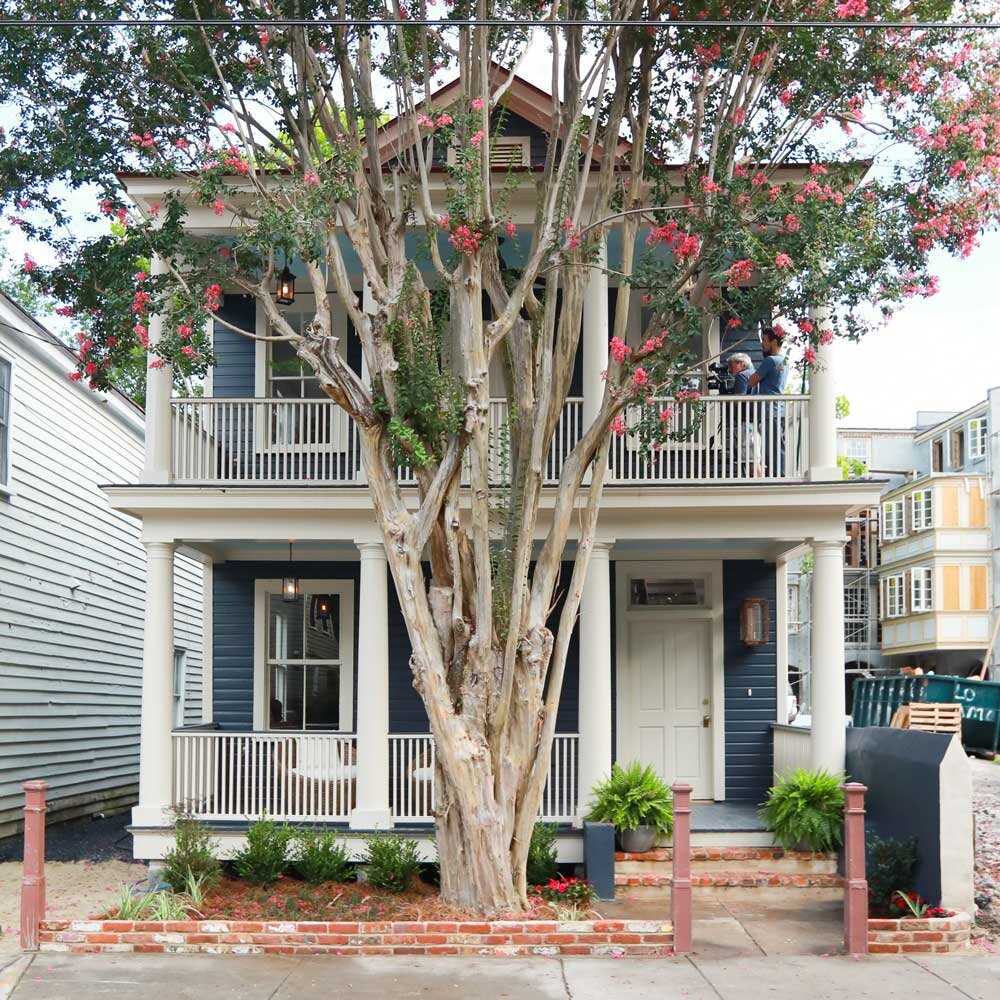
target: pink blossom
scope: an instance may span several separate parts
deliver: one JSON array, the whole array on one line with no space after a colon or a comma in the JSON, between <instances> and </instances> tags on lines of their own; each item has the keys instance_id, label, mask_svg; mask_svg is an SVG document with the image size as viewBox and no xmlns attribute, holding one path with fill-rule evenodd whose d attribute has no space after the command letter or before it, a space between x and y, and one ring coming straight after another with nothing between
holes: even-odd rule
<instances>
[{"instance_id":1,"label":"pink blossom","mask_svg":"<svg viewBox=\"0 0 1000 1000\"><path fill-rule=\"evenodd\" d=\"M826 346L833 342L833 332L829 330L825 330L821 332L819 339L821 345Z\"/></svg>"},{"instance_id":2,"label":"pink blossom","mask_svg":"<svg viewBox=\"0 0 1000 1000\"><path fill-rule=\"evenodd\" d=\"M815 328L813 323L808 320L803 320L798 323L799 328L803 333L809 334L813 332Z\"/></svg>"},{"instance_id":3,"label":"pink blossom","mask_svg":"<svg viewBox=\"0 0 1000 1000\"><path fill-rule=\"evenodd\" d=\"M673 250L674 255L680 259L685 259L696 256L700 250L700 237L696 234L692 234L683 236L677 245Z\"/></svg>"},{"instance_id":4,"label":"pink blossom","mask_svg":"<svg viewBox=\"0 0 1000 1000\"><path fill-rule=\"evenodd\" d=\"M734 263L729 269L727 283L732 286L747 282L755 270L755 263L750 259L741 259Z\"/></svg>"},{"instance_id":5,"label":"pink blossom","mask_svg":"<svg viewBox=\"0 0 1000 1000\"><path fill-rule=\"evenodd\" d=\"M785 230L790 233L798 231L801 227L800 221L796 215L790 213L785 215L784 226Z\"/></svg>"},{"instance_id":6,"label":"pink blossom","mask_svg":"<svg viewBox=\"0 0 1000 1000\"><path fill-rule=\"evenodd\" d=\"M226 123L221 126L221 131L227 133L234 133L237 131L235 125L232 123Z\"/></svg>"},{"instance_id":7,"label":"pink blossom","mask_svg":"<svg viewBox=\"0 0 1000 1000\"><path fill-rule=\"evenodd\" d=\"M145 281L149 275L143 271L137 271L134 276L135 281L140 283Z\"/></svg>"},{"instance_id":8,"label":"pink blossom","mask_svg":"<svg viewBox=\"0 0 1000 1000\"><path fill-rule=\"evenodd\" d=\"M626 433L626 429L624 421L621 415L617 415L610 424L610 430L618 436L622 436Z\"/></svg>"},{"instance_id":9,"label":"pink blossom","mask_svg":"<svg viewBox=\"0 0 1000 1000\"><path fill-rule=\"evenodd\" d=\"M846 0L836 5L835 12L840 19L845 19L849 17L865 17L868 13L868 6L866 0Z\"/></svg>"},{"instance_id":10,"label":"pink blossom","mask_svg":"<svg viewBox=\"0 0 1000 1000\"><path fill-rule=\"evenodd\" d=\"M450 217L447 213L439 217L439 224L441 228L447 231L450 229Z\"/></svg>"},{"instance_id":11,"label":"pink blossom","mask_svg":"<svg viewBox=\"0 0 1000 1000\"><path fill-rule=\"evenodd\" d=\"M707 194L719 192L720 188L721 187L708 176L702 176L700 179L700 184L703 192Z\"/></svg>"},{"instance_id":12,"label":"pink blossom","mask_svg":"<svg viewBox=\"0 0 1000 1000\"><path fill-rule=\"evenodd\" d=\"M631 350L620 337L615 336L611 338L610 345L610 352L614 361L621 363L627 359L631 354Z\"/></svg>"},{"instance_id":13,"label":"pink blossom","mask_svg":"<svg viewBox=\"0 0 1000 1000\"><path fill-rule=\"evenodd\" d=\"M66 374L68 378L73 381L80 381L82 378L82 374L77 371L73 371Z\"/></svg>"},{"instance_id":14,"label":"pink blossom","mask_svg":"<svg viewBox=\"0 0 1000 1000\"><path fill-rule=\"evenodd\" d=\"M417 122L418 126L422 128L434 129L436 126L434 120L425 114L422 114L418 117Z\"/></svg>"},{"instance_id":15,"label":"pink blossom","mask_svg":"<svg viewBox=\"0 0 1000 1000\"><path fill-rule=\"evenodd\" d=\"M962 176L968 172L966 161L962 160L957 160L951 167L948 172L949 177L953 178L957 178Z\"/></svg>"},{"instance_id":16,"label":"pink blossom","mask_svg":"<svg viewBox=\"0 0 1000 1000\"><path fill-rule=\"evenodd\" d=\"M805 349L803 356L805 363L812 366L816 360L816 352L814 348L810 346Z\"/></svg>"},{"instance_id":17,"label":"pink blossom","mask_svg":"<svg viewBox=\"0 0 1000 1000\"><path fill-rule=\"evenodd\" d=\"M29 254L25 253L23 259L23 267L24 271L29 273L33 271L37 268L37 264Z\"/></svg>"},{"instance_id":18,"label":"pink blossom","mask_svg":"<svg viewBox=\"0 0 1000 1000\"><path fill-rule=\"evenodd\" d=\"M149 340L148 329L145 325L140 323L135 325L134 331L141 346L148 349Z\"/></svg>"},{"instance_id":19,"label":"pink blossom","mask_svg":"<svg viewBox=\"0 0 1000 1000\"><path fill-rule=\"evenodd\" d=\"M222 216L224 213L226 207L223 201L217 199L213 203L213 211L216 216Z\"/></svg>"},{"instance_id":20,"label":"pink blossom","mask_svg":"<svg viewBox=\"0 0 1000 1000\"><path fill-rule=\"evenodd\" d=\"M442 127L453 124L453 117L446 113L444 113L438 117L436 121L436 127Z\"/></svg>"},{"instance_id":21,"label":"pink blossom","mask_svg":"<svg viewBox=\"0 0 1000 1000\"><path fill-rule=\"evenodd\" d=\"M315 172L308 172L304 174L303 180L306 184L317 185L320 183L320 178Z\"/></svg>"},{"instance_id":22,"label":"pink blossom","mask_svg":"<svg viewBox=\"0 0 1000 1000\"><path fill-rule=\"evenodd\" d=\"M479 148L485 135L484 130L479 130L470 137L470 145L477 149Z\"/></svg>"},{"instance_id":23,"label":"pink blossom","mask_svg":"<svg viewBox=\"0 0 1000 1000\"><path fill-rule=\"evenodd\" d=\"M814 163L810 165L810 173L815 176L820 175L825 175L828 173L827 169L823 164Z\"/></svg>"},{"instance_id":24,"label":"pink blossom","mask_svg":"<svg viewBox=\"0 0 1000 1000\"><path fill-rule=\"evenodd\" d=\"M791 257L784 253L779 253L775 259L775 264L776 268L781 269L794 266Z\"/></svg>"},{"instance_id":25,"label":"pink blossom","mask_svg":"<svg viewBox=\"0 0 1000 1000\"><path fill-rule=\"evenodd\" d=\"M481 111L484 105L483 99L479 98L475 98L471 103L471 107L473 111Z\"/></svg>"},{"instance_id":26,"label":"pink blossom","mask_svg":"<svg viewBox=\"0 0 1000 1000\"><path fill-rule=\"evenodd\" d=\"M642 386L648 384L648 374L645 369L641 367L637 367L633 374L633 382L636 387Z\"/></svg>"},{"instance_id":27,"label":"pink blossom","mask_svg":"<svg viewBox=\"0 0 1000 1000\"><path fill-rule=\"evenodd\" d=\"M174 143L175 148L182 150L188 149L191 145L189 141L183 138L178 138Z\"/></svg>"},{"instance_id":28,"label":"pink blossom","mask_svg":"<svg viewBox=\"0 0 1000 1000\"><path fill-rule=\"evenodd\" d=\"M517 229L515 224L512 220L508 220L505 228L507 236L512 238L516 235Z\"/></svg>"},{"instance_id":29,"label":"pink blossom","mask_svg":"<svg viewBox=\"0 0 1000 1000\"><path fill-rule=\"evenodd\" d=\"M153 359L149 364L148 368L157 370L163 368L165 365L165 360L161 358Z\"/></svg>"},{"instance_id":30,"label":"pink blossom","mask_svg":"<svg viewBox=\"0 0 1000 1000\"><path fill-rule=\"evenodd\" d=\"M270 37L267 31L262 28L258 28L258 34L259 42L262 47L266 48L270 41Z\"/></svg>"}]
</instances>

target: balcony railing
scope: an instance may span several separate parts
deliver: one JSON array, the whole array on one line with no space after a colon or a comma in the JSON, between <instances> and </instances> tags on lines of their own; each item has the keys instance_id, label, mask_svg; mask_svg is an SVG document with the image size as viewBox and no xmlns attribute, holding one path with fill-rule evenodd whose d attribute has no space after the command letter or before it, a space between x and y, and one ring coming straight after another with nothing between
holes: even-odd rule
<instances>
[{"instance_id":1,"label":"balcony railing","mask_svg":"<svg viewBox=\"0 0 1000 1000\"><path fill-rule=\"evenodd\" d=\"M358 484L364 482L357 430L343 410L326 400L303 400L207 398L172 400L171 477L173 483L196 485L256 484ZM613 485L804 480L808 470L808 396L754 397L707 396L696 402L654 401L661 410L669 409L673 438L658 448L643 446L636 431L637 409L626 411L627 433L612 438L606 483ZM565 460L584 432L582 399L568 399L556 428L543 476L547 486L558 482ZM490 404L491 479L498 484L507 477L508 403L497 398ZM402 482L413 482L412 472L400 469Z\"/></svg>"},{"instance_id":2,"label":"balcony railing","mask_svg":"<svg viewBox=\"0 0 1000 1000\"><path fill-rule=\"evenodd\" d=\"M279 821L347 822L356 801L357 744L355 735L321 733L232 733L188 730L173 733L173 806L196 819L217 821L254 819L264 815ZM435 770L434 741L429 734L389 735L389 799L391 815L396 823L420 823L433 821ZM539 818L554 822L572 822L577 814L577 734L558 734L554 737L549 776L543 795Z\"/></svg>"}]
</instances>

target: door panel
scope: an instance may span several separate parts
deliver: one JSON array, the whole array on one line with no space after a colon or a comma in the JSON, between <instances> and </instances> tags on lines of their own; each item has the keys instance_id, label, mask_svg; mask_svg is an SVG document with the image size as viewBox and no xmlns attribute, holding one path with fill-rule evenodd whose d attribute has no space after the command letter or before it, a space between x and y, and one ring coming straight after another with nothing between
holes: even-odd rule
<instances>
[{"instance_id":1,"label":"door panel","mask_svg":"<svg viewBox=\"0 0 1000 1000\"><path fill-rule=\"evenodd\" d=\"M649 764L669 782L682 780L692 784L695 798L712 797L711 729L703 725L703 718L711 716L711 659L710 622L660 619L650 619L629 622L629 662L631 678L626 696L631 718L626 724L633 730L624 734L629 757L636 756L645 764Z\"/></svg>"}]
</instances>

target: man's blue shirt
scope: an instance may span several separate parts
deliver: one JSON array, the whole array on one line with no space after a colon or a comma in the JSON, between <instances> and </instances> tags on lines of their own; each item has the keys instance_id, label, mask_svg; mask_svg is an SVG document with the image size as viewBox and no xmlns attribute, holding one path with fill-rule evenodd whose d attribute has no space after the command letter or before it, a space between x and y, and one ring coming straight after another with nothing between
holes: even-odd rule
<instances>
[{"instance_id":1,"label":"man's blue shirt","mask_svg":"<svg viewBox=\"0 0 1000 1000\"><path fill-rule=\"evenodd\" d=\"M787 358L781 354L764 357L756 368L756 374L760 376L760 381L756 387L756 393L760 395L779 395L783 393L786 385L788 374Z\"/></svg>"}]
</instances>

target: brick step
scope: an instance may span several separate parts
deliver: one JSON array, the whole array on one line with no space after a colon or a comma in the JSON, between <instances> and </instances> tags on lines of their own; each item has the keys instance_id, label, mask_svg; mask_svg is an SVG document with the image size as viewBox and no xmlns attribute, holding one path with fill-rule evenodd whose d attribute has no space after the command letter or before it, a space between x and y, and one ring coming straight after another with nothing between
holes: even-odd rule
<instances>
[{"instance_id":1,"label":"brick step","mask_svg":"<svg viewBox=\"0 0 1000 1000\"><path fill-rule=\"evenodd\" d=\"M781 848L696 848L691 849L691 867L694 874L715 873L734 871L797 875L833 875L838 871L836 854L827 853L786 851ZM660 848L640 854L616 853L615 873L633 875L657 875L669 870L672 864L672 848Z\"/></svg>"},{"instance_id":2,"label":"brick step","mask_svg":"<svg viewBox=\"0 0 1000 1000\"><path fill-rule=\"evenodd\" d=\"M720 871L700 872L692 871L692 885L695 889L704 888L759 888L772 887L792 889L807 888L841 889L843 885L842 875L828 873L812 873L800 874L784 872L730 869ZM629 889L638 887L643 888L669 889L671 878L669 871L654 874L644 873L620 873L616 871L614 885Z\"/></svg>"}]
</instances>

